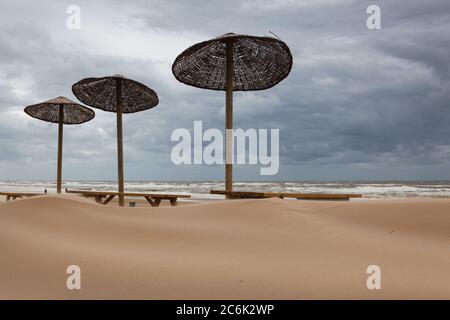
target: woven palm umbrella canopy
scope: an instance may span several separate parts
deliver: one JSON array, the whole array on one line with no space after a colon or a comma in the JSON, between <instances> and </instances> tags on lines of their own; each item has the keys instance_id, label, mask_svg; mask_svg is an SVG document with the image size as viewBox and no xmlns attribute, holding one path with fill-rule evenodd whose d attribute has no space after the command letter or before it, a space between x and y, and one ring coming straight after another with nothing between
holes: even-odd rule
<instances>
[{"instance_id":1,"label":"woven palm umbrella canopy","mask_svg":"<svg viewBox=\"0 0 450 320\"><path fill-rule=\"evenodd\" d=\"M200 88L226 91L226 142L225 191L232 191L232 137L229 133L229 129L233 129L233 91L244 91L263 90L273 87L288 76L293 64L292 55L287 45L281 40L270 37L262 37L227 33L219 37L196 44L188 48L177 57L172 66L172 72L177 80L188 85Z\"/></svg>"},{"instance_id":2,"label":"woven palm umbrella canopy","mask_svg":"<svg viewBox=\"0 0 450 320\"><path fill-rule=\"evenodd\" d=\"M91 109L76 103L64 97L61 96L56 98L26 107L24 110L27 114L34 118L48 122L57 123L59 124L58 137L58 154L57 177L57 193L61 193L62 177L62 158L63 136L63 125L66 124L70 125L79 124L92 120L95 116L95 112Z\"/></svg>"},{"instance_id":3,"label":"woven palm umbrella canopy","mask_svg":"<svg viewBox=\"0 0 450 320\"><path fill-rule=\"evenodd\" d=\"M121 75L110 76L97 78L89 78L83 79L73 85L72 90L76 97L85 104L95 108L110 112L115 112L117 115L117 141L118 163L118 182L119 202L120 207L124 205L124 194L123 145L122 118L122 113L132 113L146 110L155 107L159 102L157 95L153 90L141 83L127 78Z\"/></svg>"}]
</instances>

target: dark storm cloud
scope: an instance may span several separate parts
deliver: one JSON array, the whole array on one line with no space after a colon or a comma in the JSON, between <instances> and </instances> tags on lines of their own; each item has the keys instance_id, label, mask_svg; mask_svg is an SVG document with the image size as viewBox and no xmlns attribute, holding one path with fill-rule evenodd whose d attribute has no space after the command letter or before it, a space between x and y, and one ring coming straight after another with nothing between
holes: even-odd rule
<instances>
[{"instance_id":1,"label":"dark storm cloud","mask_svg":"<svg viewBox=\"0 0 450 320\"><path fill-rule=\"evenodd\" d=\"M401 178L450 178L450 63L448 33L450 26L450 3L444 0L422 1L283 0L273 1L141 1L74 1L81 8L82 30L68 31L65 26L67 2L42 2L20 1L1 5L0 62L0 170L1 178L47 178L53 176L56 141L56 126L29 118L22 112L23 106L61 95L74 99L70 89L71 84L84 77L121 73L143 82L158 91L160 105L153 110L125 116L125 149L126 175L130 179L221 179L222 167L175 166L170 163L171 132L179 127L192 128L194 120L203 120L205 129L211 127L224 128L224 93L187 87L174 79L170 71L171 62L186 46L228 32L263 35L273 31L289 45L294 56L294 67L288 78L268 91L235 93L235 126L245 128L280 128L281 173L274 177L259 177L255 168L236 170L236 179L366 179L382 177ZM97 111L97 118L90 123L66 129L64 156L65 176L74 179L115 179L115 114ZM382 15L382 31L369 31L366 27L366 7L371 4L380 5Z\"/></svg>"}]
</instances>

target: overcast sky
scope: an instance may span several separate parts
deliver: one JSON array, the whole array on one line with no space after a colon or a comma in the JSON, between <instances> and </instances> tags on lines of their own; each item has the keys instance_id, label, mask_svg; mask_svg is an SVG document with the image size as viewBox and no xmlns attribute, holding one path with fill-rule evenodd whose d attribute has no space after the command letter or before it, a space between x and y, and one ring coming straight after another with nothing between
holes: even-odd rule
<instances>
[{"instance_id":1,"label":"overcast sky","mask_svg":"<svg viewBox=\"0 0 450 320\"><path fill-rule=\"evenodd\" d=\"M54 179L56 172L57 126L31 118L22 111L25 106L62 95L74 100L71 85L84 77L123 74L146 84L157 92L160 102L157 108L124 116L125 174L127 180L215 180L223 178L223 168L219 166L175 166L170 159L170 152L175 143L170 141L171 132L178 127L192 129L194 120L202 120L204 128L224 128L224 92L193 88L178 82L170 71L175 57L190 45L229 32L257 35L270 35L270 30L288 44L294 57L294 66L289 76L275 87L264 91L235 93L235 128L280 128L280 172L274 176L260 176L258 167L236 166L235 180L427 179L432 180L450 179L450 0L388 0L384 1L330 0L151 1L1 1L0 8L0 179ZM116 147L115 114L96 110L96 118L89 123L65 128L63 175L65 179L116 180ZM380 5L382 30L371 31L366 28L367 8L370 4ZM81 29L67 29L67 7L72 4L81 8Z\"/></svg>"}]
</instances>

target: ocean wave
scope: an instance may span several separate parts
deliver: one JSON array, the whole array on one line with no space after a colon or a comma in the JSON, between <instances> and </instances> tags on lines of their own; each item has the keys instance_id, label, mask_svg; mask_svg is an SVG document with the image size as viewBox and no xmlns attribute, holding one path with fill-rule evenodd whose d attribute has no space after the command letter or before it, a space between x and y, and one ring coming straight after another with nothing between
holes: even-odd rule
<instances>
[{"instance_id":1,"label":"ocean wave","mask_svg":"<svg viewBox=\"0 0 450 320\"><path fill-rule=\"evenodd\" d=\"M398 198L421 197L450 197L450 182L437 181L433 182L410 182L388 181L384 182L376 181L342 181L274 182L246 182L240 181L234 183L234 190L241 191L280 192L305 193L359 193L368 198ZM175 182L165 181L132 181L125 184L125 190L132 192L158 192L192 194L193 198L204 199L216 199L221 197L209 194L211 189L224 189L224 183L219 181L179 181ZM46 188L49 193L56 193L56 185L54 181L32 181L28 180L10 181L2 180L0 184L0 191L31 192L43 192ZM78 190L84 190L117 191L117 184L113 181L64 181L63 188Z\"/></svg>"}]
</instances>

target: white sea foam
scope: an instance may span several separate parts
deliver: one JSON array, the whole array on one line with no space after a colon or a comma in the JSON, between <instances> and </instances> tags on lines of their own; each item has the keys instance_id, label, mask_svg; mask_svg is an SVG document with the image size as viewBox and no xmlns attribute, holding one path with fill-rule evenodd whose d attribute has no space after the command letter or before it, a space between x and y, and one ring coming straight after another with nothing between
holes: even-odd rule
<instances>
[{"instance_id":1,"label":"white sea foam","mask_svg":"<svg viewBox=\"0 0 450 320\"><path fill-rule=\"evenodd\" d=\"M359 182L355 181L283 182L244 182L240 181L234 183L234 190L239 191L287 192L308 193L359 193L368 198L395 198L418 197L450 197L450 182L437 181L433 182L401 182L393 181L383 182L369 181ZM196 199L219 199L223 197L209 194L211 189L224 189L224 184L220 181L179 181L175 182L163 181L135 181L133 182L126 182L125 189L131 192L157 192L191 194ZM49 193L55 193L55 181L27 181L0 181L0 191L35 192L43 192L46 188ZM114 181L64 181L63 188L78 190L88 190L117 191L117 186Z\"/></svg>"}]
</instances>

